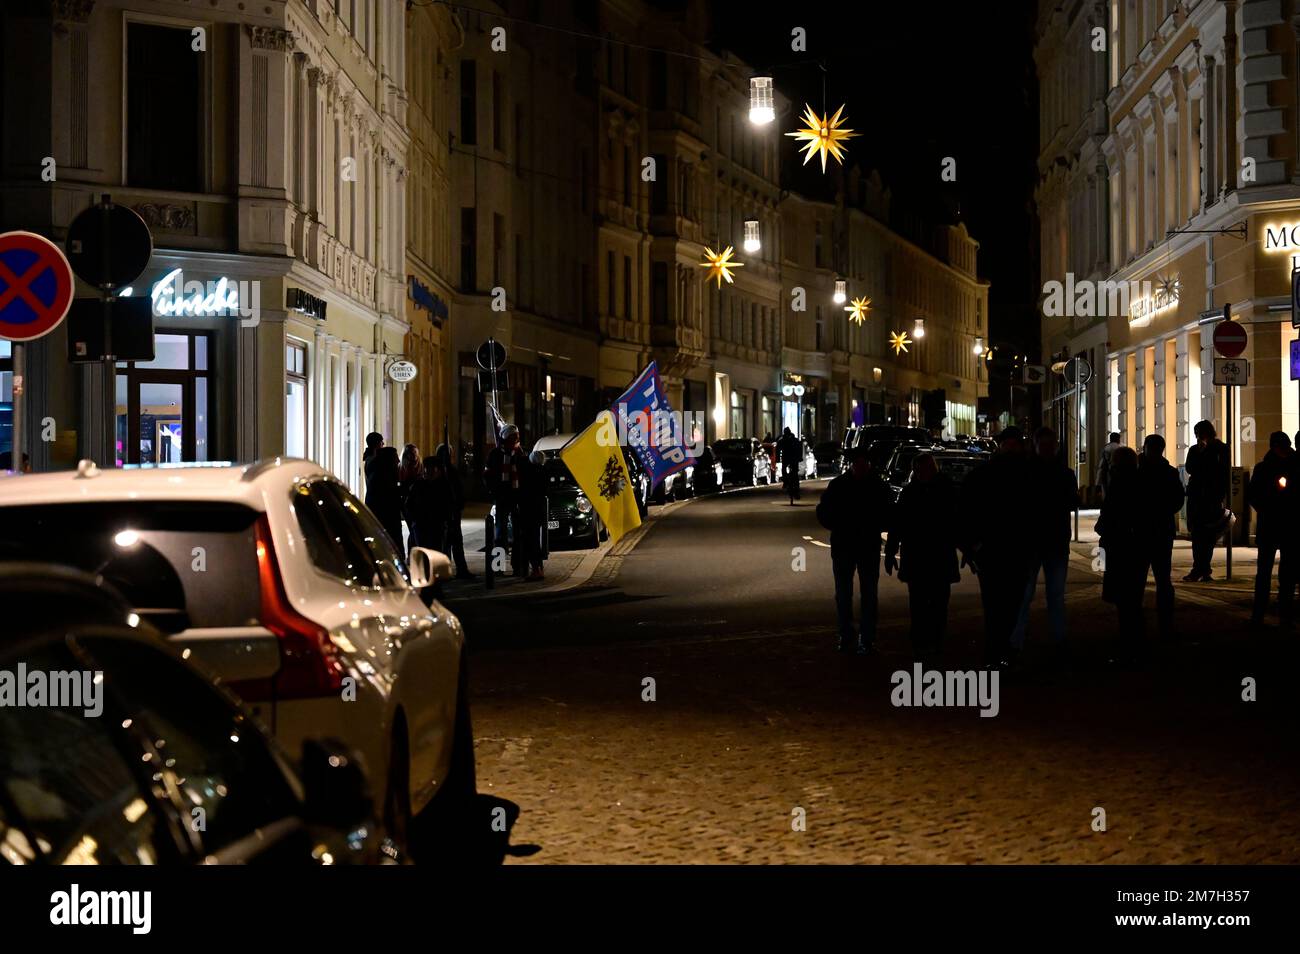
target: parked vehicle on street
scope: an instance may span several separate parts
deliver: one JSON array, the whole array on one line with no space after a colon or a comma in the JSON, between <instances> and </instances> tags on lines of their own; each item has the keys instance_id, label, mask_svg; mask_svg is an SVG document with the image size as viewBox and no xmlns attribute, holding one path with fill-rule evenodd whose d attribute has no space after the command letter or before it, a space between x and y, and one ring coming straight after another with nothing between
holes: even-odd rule
<instances>
[{"instance_id":1,"label":"parked vehicle on street","mask_svg":"<svg viewBox=\"0 0 1300 954\"><path fill-rule=\"evenodd\" d=\"M564 461L555 455L544 462L543 469L546 483L548 548L555 550L595 548L608 534L589 499L576 482Z\"/></svg>"},{"instance_id":2,"label":"parked vehicle on street","mask_svg":"<svg viewBox=\"0 0 1300 954\"><path fill-rule=\"evenodd\" d=\"M837 475L841 470L841 457L842 453L841 444L834 441L824 441L816 444L813 448L815 467L815 472L818 476Z\"/></svg>"},{"instance_id":3,"label":"parked vehicle on street","mask_svg":"<svg viewBox=\"0 0 1300 954\"><path fill-rule=\"evenodd\" d=\"M909 480L913 461L918 454L925 451L935 452L936 447L928 443L903 443L894 447L881 474L896 498L902 487Z\"/></svg>"},{"instance_id":4,"label":"parked vehicle on street","mask_svg":"<svg viewBox=\"0 0 1300 954\"><path fill-rule=\"evenodd\" d=\"M866 447L873 462L878 469L886 465L894 449L902 443L931 443L931 435L925 428L895 425L876 425L851 426L846 429L842 444L841 469L847 469L847 451L857 447Z\"/></svg>"},{"instance_id":5,"label":"parked vehicle on street","mask_svg":"<svg viewBox=\"0 0 1300 954\"><path fill-rule=\"evenodd\" d=\"M716 456L712 448L705 444L701 449L699 455L695 460L694 468L693 491L698 494L717 492L723 488L725 478L723 465Z\"/></svg>"},{"instance_id":6,"label":"parked vehicle on street","mask_svg":"<svg viewBox=\"0 0 1300 954\"><path fill-rule=\"evenodd\" d=\"M448 557L427 548L413 547L410 569L377 520L346 486L314 462L278 457L248 466L161 466L101 471L86 460L73 472L0 478L0 562L31 559L65 562L102 577L123 595L135 613L239 696L288 751L298 751L308 738L333 737L361 754L382 804L385 826L399 848L407 847L412 816L428 811L440 816L463 807L475 790L474 752L468 701L463 632L458 619L436 600L426 606L418 592L452 572Z\"/></svg>"},{"instance_id":7,"label":"parked vehicle on street","mask_svg":"<svg viewBox=\"0 0 1300 954\"><path fill-rule=\"evenodd\" d=\"M769 455L756 438L733 438L717 441L713 446L714 456L722 464L724 475L724 484L750 486L756 486L760 483L771 484L773 472Z\"/></svg>"},{"instance_id":8,"label":"parked vehicle on street","mask_svg":"<svg viewBox=\"0 0 1300 954\"><path fill-rule=\"evenodd\" d=\"M646 518L650 497L649 478L636 456L627 445L622 445L622 454L636 495L638 510L642 519ZM574 433L548 435L541 438L533 446L533 452L541 451L548 460L557 459L560 450L574 438Z\"/></svg>"},{"instance_id":9,"label":"parked vehicle on street","mask_svg":"<svg viewBox=\"0 0 1300 954\"><path fill-rule=\"evenodd\" d=\"M80 698L49 700L41 706L0 706L0 860L14 865L215 863L328 864L381 862L381 838L360 759L339 742L304 742L300 777L265 731L234 699L156 638L116 618L124 603L103 614L112 597L94 576L66 567L16 562L0 566L0 598L9 606L36 593L47 607L44 632L8 630L0 652L0 669L61 674L64 685L84 687ZM83 690L95 673L101 674L93 701Z\"/></svg>"}]
</instances>

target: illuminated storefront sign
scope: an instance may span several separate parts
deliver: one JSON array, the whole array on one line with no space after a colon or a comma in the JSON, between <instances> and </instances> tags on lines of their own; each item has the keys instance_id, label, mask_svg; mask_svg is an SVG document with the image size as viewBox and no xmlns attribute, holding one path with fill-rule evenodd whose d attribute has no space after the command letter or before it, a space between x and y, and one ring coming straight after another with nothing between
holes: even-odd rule
<instances>
[{"instance_id":1,"label":"illuminated storefront sign","mask_svg":"<svg viewBox=\"0 0 1300 954\"><path fill-rule=\"evenodd\" d=\"M1264 225L1264 237L1263 250L1267 253L1300 253L1300 222L1296 223L1269 225Z\"/></svg>"},{"instance_id":2,"label":"illuminated storefront sign","mask_svg":"<svg viewBox=\"0 0 1300 954\"><path fill-rule=\"evenodd\" d=\"M241 325L248 327L255 326L260 318L260 281L237 281L224 277L206 284L197 280L185 281L181 267L168 272L153 288L151 294L153 312L156 317L176 317L180 316L199 317L236 316L250 320L241 321Z\"/></svg>"},{"instance_id":3,"label":"illuminated storefront sign","mask_svg":"<svg viewBox=\"0 0 1300 954\"><path fill-rule=\"evenodd\" d=\"M1130 302L1129 317L1131 326L1139 327L1147 325L1153 317L1177 306L1179 302L1180 284L1179 279L1168 279L1160 282L1154 291ZM1149 287L1151 283L1142 283Z\"/></svg>"}]
</instances>

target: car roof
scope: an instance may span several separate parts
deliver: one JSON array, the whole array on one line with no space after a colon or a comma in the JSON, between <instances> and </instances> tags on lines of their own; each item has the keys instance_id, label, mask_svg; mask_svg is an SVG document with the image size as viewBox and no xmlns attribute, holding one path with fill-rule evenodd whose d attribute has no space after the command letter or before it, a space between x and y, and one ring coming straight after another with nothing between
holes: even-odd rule
<instances>
[{"instance_id":1,"label":"car roof","mask_svg":"<svg viewBox=\"0 0 1300 954\"><path fill-rule=\"evenodd\" d=\"M533 452L543 451L544 452L557 451L562 448L576 436L572 433L565 434L560 434L546 435L538 439L534 445Z\"/></svg>"},{"instance_id":2,"label":"car roof","mask_svg":"<svg viewBox=\"0 0 1300 954\"><path fill-rule=\"evenodd\" d=\"M264 495L281 488L287 490L304 477L329 476L329 472L316 463L296 458L279 457L242 465L227 462L197 465L164 465L98 469L84 460L77 470L35 474L15 474L0 477L0 507L21 505L149 500L188 500L238 502L258 511L266 510Z\"/></svg>"}]
</instances>

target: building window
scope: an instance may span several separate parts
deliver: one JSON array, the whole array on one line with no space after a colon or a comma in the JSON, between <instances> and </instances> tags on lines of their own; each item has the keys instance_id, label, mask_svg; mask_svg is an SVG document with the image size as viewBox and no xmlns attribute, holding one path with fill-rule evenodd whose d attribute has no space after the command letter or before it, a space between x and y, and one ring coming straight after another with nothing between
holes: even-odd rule
<instances>
[{"instance_id":1,"label":"building window","mask_svg":"<svg viewBox=\"0 0 1300 954\"><path fill-rule=\"evenodd\" d=\"M492 79L492 124L493 148L499 151L504 151L502 123L503 107L503 93L500 73L493 70Z\"/></svg>"},{"instance_id":2,"label":"building window","mask_svg":"<svg viewBox=\"0 0 1300 954\"><path fill-rule=\"evenodd\" d=\"M749 436L747 396L737 391L733 390L730 395L730 438L741 438Z\"/></svg>"},{"instance_id":3,"label":"building window","mask_svg":"<svg viewBox=\"0 0 1300 954\"><path fill-rule=\"evenodd\" d=\"M285 363L286 373L285 440L285 452L287 456L304 458L308 455L307 344L289 338L286 343Z\"/></svg>"},{"instance_id":4,"label":"building window","mask_svg":"<svg viewBox=\"0 0 1300 954\"><path fill-rule=\"evenodd\" d=\"M460 122L461 144L466 145L476 145L477 141L476 69L476 62L467 58L461 62L460 85Z\"/></svg>"},{"instance_id":5,"label":"building window","mask_svg":"<svg viewBox=\"0 0 1300 954\"><path fill-rule=\"evenodd\" d=\"M524 292L524 252L522 235L515 233L514 252L515 294L517 302L522 305L526 300Z\"/></svg>"},{"instance_id":6,"label":"building window","mask_svg":"<svg viewBox=\"0 0 1300 954\"><path fill-rule=\"evenodd\" d=\"M815 351L820 352L825 351L825 326L822 305L816 306L815 335Z\"/></svg>"},{"instance_id":7,"label":"building window","mask_svg":"<svg viewBox=\"0 0 1300 954\"><path fill-rule=\"evenodd\" d=\"M202 96L202 65L207 58L195 55L191 48L192 37L189 29L130 23L127 36L127 181L130 186L186 192L202 192L204 106Z\"/></svg>"},{"instance_id":8,"label":"building window","mask_svg":"<svg viewBox=\"0 0 1300 954\"><path fill-rule=\"evenodd\" d=\"M615 254L612 250L607 252L607 314L611 316L617 315L616 298Z\"/></svg>"},{"instance_id":9,"label":"building window","mask_svg":"<svg viewBox=\"0 0 1300 954\"><path fill-rule=\"evenodd\" d=\"M499 214L493 213L493 266L492 279L494 287L500 286L505 273L504 260L504 218ZM515 294L517 295L519 289L515 288Z\"/></svg>"},{"instance_id":10,"label":"building window","mask_svg":"<svg viewBox=\"0 0 1300 954\"><path fill-rule=\"evenodd\" d=\"M476 207L462 207L461 212L461 290L471 292L477 291L476 260L477 245L476 230Z\"/></svg>"},{"instance_id":11,"label":"building window","mask_svg":"<svg viewBox=\"0 0 1300 954\"><path fill-rule=\"evenodd\" d=\"M522 104L516 104L514 115L514 139L515 169L517 177L522 177L524 172L525 152L525 113Z\"/></svg>"},{"instance_id":12,"label":"building window","mask_svg":"<svg viewBox=\"0 0 1300 954\"><path fill-rule=\"evenodd\" d=\"M666 263L657 262L652 265L652 320L655 324L664 325L668 323L668 267Z\"/></svg>"},{"instance_id":13,"label":"building window","mask_svg":"<svg viewBox=\"0 0 1300 954\"><path fill-rule=\"evenodd\" d=\"M624 266L623 273L623 291L624 317L630 320L632 316L632 303L633 299L632 280L632 265L630 257L624 256L623 262Z\"/></svg>"}]
</instances>

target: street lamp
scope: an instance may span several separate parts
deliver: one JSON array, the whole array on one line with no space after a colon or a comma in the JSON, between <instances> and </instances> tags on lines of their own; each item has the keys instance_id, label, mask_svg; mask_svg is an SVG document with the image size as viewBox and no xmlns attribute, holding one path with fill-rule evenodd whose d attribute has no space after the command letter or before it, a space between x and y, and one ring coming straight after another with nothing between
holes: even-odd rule
<instances>
[{"instance_id":1,"label":"street lamp","mask_svg":"<svg viewBox=\"0 0 1300 954\"><path fill-rule=\"evenodd\" d=\"M833 298L834 303L839 304L843 304L847 299L847 289L845 280L835 280L835 290Z\"/></svg>"},{"instance_id":2,"label":"street lamp","mask_svg":"<svg viewBox=\"0 0 1300 954\"><path fill-rule=\"evenodd\" d=\"M985 350L984 341L983 337L977 336L972 351L976 355L982 355Z\"/></svg>"},{"instance_id":3,"label":"street lamp","mask_svg":"<svg viewBox=\"0 0 1300 954\"><path fill-rule=\"evenodd\" d=\"M749 120L755 125L767 125L775 120L773 85L772 77L766 76L751 77L750 86L750 99Z\"/></svg>"},{"instance_id":4,"label":"street lamp","mask_svg":"<svg viewBox=\"0 0 1300 954\"><path fill-rule=\"evenodd\" d=\"M923 319L916 319L912 337L917 340L924 338L925 334L924 323Z\"/></svg>"},{"instance_id":5,"label":"street lamp","mask_svg":"<svg viewBox=\"0 0 1300 954\"><path fill-rule=\"evenodd\" d=\"M744 225L744 231L743 248L748 253L756 253L761 249L760 230L759 222L756 220L745 220Z\"/></svg>"}]
</instances>

